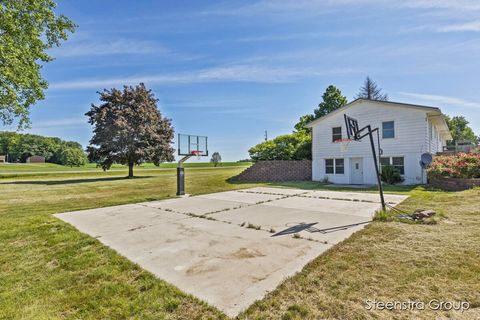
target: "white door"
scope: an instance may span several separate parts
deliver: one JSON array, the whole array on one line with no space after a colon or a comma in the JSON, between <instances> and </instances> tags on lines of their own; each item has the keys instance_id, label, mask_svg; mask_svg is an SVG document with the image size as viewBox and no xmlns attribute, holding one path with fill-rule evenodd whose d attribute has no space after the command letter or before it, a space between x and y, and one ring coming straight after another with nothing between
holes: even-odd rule
<instances>
[{"instance_id":1,"label":"white door","mask_svg":"<svg viewBox=\"0 0 480 320\"><path fill-rule=\"evenodd\" d=\"M363 158L351 158L351 183L354 184L363 184Z\"/></svg>"}]
</instances>

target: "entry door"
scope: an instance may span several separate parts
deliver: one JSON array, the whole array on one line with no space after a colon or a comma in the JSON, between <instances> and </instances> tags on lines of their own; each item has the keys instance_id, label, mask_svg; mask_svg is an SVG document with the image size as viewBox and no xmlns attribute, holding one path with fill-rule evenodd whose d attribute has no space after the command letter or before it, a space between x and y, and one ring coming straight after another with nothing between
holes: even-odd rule
<instances>
[{"instance_id":1,"label":"entry door","mask_svg":"<svg viewBox=\"0 0 480 320\"><path fill-rule=\"evenodd\" d=\"M354 184L363 184L363 159L361 158L351 158L351 183Z\"/></svg>"}]
</instances>

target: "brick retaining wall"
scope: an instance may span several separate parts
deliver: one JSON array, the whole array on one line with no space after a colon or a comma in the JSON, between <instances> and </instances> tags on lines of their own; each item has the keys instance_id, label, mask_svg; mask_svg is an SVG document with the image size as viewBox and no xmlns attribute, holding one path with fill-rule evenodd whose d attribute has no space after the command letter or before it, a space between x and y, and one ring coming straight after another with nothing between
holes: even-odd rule
<instances>
[{"instance_id":1,"label":"brick retaining wall","mask_svg":"<svg viewBox=\"0 0 480 320\"><path fill-rule=\"evenodd\" d=\"M429 178L429 185L438 188L449 191L459 191L469 189L476 186L480 186L480 179L470 179L450 178Z\"/></svg>"},{"instance_id":2,"label":"brick retaining wall","mask_svg":"<svg viewBox=\"0 0 480 320\"><path fill-rule=\"evenodd\" d=\"M235 181L256 182L270 182L293 181L311 181L312 177L312 160L272 160L270 161L259 161L257 162L234 178Z\"/></svg>"}]
</instances>

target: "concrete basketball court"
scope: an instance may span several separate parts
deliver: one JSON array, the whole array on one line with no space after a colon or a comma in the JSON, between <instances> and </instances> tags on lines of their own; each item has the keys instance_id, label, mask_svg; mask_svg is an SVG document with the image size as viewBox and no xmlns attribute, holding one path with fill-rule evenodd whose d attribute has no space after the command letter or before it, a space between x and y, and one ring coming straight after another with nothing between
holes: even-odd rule
<instances>
[{"instance_id":1,"label":"concrete basketball court","mask_svg":"<svg viewBox=\"0 0 480 320\"><path fill-rule=\"evenodd\" d=\"M230 316L234 316L275 288L286 278L301 270L304 265L331 247L365 226L380 207L379 195L365 193L269 188L258 187L249 189L158 201L56 214L58 218L71 224L81 231L97 239L160 278L197 297L215 306ZM394 205L404 200L407 196L385 195L386 201ZM249 224L261 229L248 228Z\"/></svg>"}]
</instances>

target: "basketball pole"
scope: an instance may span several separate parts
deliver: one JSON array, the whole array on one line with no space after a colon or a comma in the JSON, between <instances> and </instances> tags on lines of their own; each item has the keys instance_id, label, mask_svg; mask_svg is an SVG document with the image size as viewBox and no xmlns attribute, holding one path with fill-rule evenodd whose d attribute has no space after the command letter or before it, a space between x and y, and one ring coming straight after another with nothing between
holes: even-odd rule
<instances>
[{"instance_id":1,"label":"basketball pole","mask_svg":"<svg viewBox=\"0 0 480 320\"><path fill-rule=\"evenodd\" d=\"M373 134L374 131L378 131L378 127L373 131L372 132L371 127L372 126L368 125L368 129L369 137L371 145L373 160L374 161L377 178L378 187L381 200L382 210L386 212L386 206L384 198L383 189L383 188L380 175L379 167L374 143Z\"/></svg>"},{"instance_id":2,"label":"basketball pole","mask_svg":"<svg viewBox=\"0 0 480 320\"><path fill-rule=\"evenodd\" d=\"M347 135L350 139L352 135L354 140L359 141L368 135L369 136L374 164L377 178L377 182L381 201L382 210L384 211L386 210L386 206L384 198L383 189L380 173L378 160L377 159L373 134L376 131L378 135L379 130L380 129L376 128L372 130L371 125L367 125L361 129L358 128L358 121L345 115L344 113L345 125L346 123ZM365 129L367 132L361 136L360 135ZM380 153L380 143L379 145L379 155Z\"/></svg>"},{"instance_id":3,"label":"basketball pole","mask_svg":"<svg viewBox=\"0 0 480 320\"><path fill-rule=\"evenodd\" d=\"M185 195L185 174L183 166L183 163L191 157L191 155L188 155L184 157L178 162L177 173L177 191L176 195L179 196Z\"/></svg>"}]
</instances>

